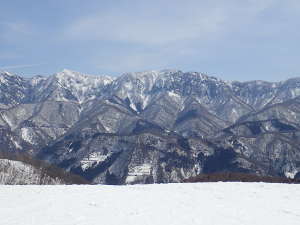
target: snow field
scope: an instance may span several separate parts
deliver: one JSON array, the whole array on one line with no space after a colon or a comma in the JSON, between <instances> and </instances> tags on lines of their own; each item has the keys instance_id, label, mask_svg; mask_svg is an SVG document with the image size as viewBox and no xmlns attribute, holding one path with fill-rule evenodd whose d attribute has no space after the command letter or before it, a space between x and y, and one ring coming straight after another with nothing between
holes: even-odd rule
<instances>
[{"instance_id":1,"label":"snow field","mask_svg":"<svg viewBox=\"0 0 300 225\"><path fill-rule=\"evenodd\" d=\"M65 186L0 186L0 212L1 224L6 225L93 225L99 224L112 225L124 224L129 225L191 225L200 224L207 225L278 225L300 225L300 185L282 184L248 183L219 183L174 184L165 184L122 186L104 186L100 185L94 186L83 185Z\"/></svg>"}]
</instances>

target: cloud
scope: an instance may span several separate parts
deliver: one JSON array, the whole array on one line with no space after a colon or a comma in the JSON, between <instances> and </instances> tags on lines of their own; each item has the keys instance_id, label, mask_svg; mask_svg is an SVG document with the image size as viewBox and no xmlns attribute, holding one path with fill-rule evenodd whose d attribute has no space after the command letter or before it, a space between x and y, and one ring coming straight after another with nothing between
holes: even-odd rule
<instances>
[{"instance_id":1,"label":"cloud","mask_svg":"<svg viewBox=\"0 0 300 225\"><path fill-rule=\"evenodd\" d=\"M78 1L62 4L54 4L56 10L50 10L46 3L39 9L39 13L34 14L29 8L14 12L5 9L0 22L0 57L2 64L11 65L37 61L42 58L49 63L48 71L57 67L74 66L81 70L98 71L120 73L127 71L134 71L165 68L191 69L209 72L240 73L259 74L263 68L289 63L293 58L297 58L297 43L300 36L300 32L295 28L299 27L300 0L212 0L208 1L190 0L186 1L178 0L139 0L97 1L93 0L84 6ZM11 53L17 53L18 61L14 57ZM296 70L298 64L294 63Z\"/></svg>"},{"instance_id":2,"label":"cloud","mask_svg":"<svg viewBox=\"0 0 300 225\"><path fill-rule=\"evenodd\" d=\"M78 19L66 29L66 37L85 40L104 40L146 44L160 44L173 43L178 41L208 38L208 35L212 35L222 29L222 24L226 21L226 16L221 8L216 7L208 8L198 4L199 11L190 7L183 6L182 4L168 5L161 3L157 3L159 5L152 4L145 4L139 7L134 7L130 10L126 10L122 7L117 9L112 9L106 12L100 12L99 14L86 16ZM157 10L158 5L162 9L166 6L165 10Z\"/></svg>"},{"instance_id":3,"label":"cloud","mask_svg":"<svg viewBox=\"0 0 300 225\"><path fill-rule=\"evenodd\" d=\"M4 66L0 66L0 69L5 70L10 70L14 69L27 68L35 67L43 65L46 65L43 63L39 63L41 64L26 64L16 65Z\"/></svg>"},{"instance_id":4,"label":"cloud","mask_svg":"<svg viewBox=\"0 0 300 225\"><path fill-rule=\"evenodd\" d=\"M117 72L131 71L169 67L174 64L180 68L187 61L197 61L194 59L187 60L193 57L201 58L200 54L202 53L204 57L216 57L206 50L210 47L214 50L219 41L223 44L229 36L241 33L244 29L248 35L247 27L257 23L258 15L273 5L272 1L255 0L237 1L192 1L175 1L153 1L141 4L132 4L130 8L123 5L117 7L104 9L96 14L80 17L67 27L64 34L67 39L81 40L85 42L92 39L96 47L99 43L99 47L107 42L111 49L102 46L102 52L106 53L95 58L94 65L101 69ZM113 46L122 46L119 49Z\"/></svg>"},{"instance_id":5,"label":"cloud","mask_svg":"<svg viewBox=\"0 0 300 225\"><path fill-rule=\"evenodd\" d=\"M180 42L203 41L221 38L228 33L238 31L241 29L247 29L247 26L257 22L261 13L279 3L279 0L248 0L242 1L238 0L218 1L199 1L191 0L187 2L175 0L173 1L153 1L140 4L134 0L130 8L125 5L106 9L98 12L97 14L85 16L78 18L66 28L65 35L67 38L79 40L96 40L126 42L137 44L158 45L174 44Z\"/></svg>"}]
</instances>

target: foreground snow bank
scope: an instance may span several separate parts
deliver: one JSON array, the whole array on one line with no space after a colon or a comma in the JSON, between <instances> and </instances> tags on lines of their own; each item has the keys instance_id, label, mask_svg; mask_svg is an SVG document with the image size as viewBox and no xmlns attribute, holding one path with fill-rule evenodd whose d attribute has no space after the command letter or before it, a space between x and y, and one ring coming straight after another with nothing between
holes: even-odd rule
<instances>
[{"instance_id":1,"label":"foreground snow bank","mask_svg":"<svg viewBox=\"0 0 300 225\"><path fill-rule=\"evenodd\" d=\"M300 185L282 184L248 183L220 183L167 184L124 186L89 186L85 185L79 186L0 186L0 210L1 224L13 225L89 225L102 224L109 225L113 224L118 225L122 224L151 225L157 224L162 225L166 224L175 225L203 224L230 225L236 224L241 225L253 225L257 224L264 225L270 224L275 225L298 225L300 220Z\"/></svg>"}]
</instances>

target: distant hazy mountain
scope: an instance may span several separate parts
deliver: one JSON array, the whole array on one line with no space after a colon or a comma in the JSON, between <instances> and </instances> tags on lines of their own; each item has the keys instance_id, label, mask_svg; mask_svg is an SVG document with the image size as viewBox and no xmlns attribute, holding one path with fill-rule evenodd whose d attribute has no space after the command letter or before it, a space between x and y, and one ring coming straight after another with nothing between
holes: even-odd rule
<instances>
[{"instance_id":1,"label":"distant hazy mountain","mask_svg":"<svg viewBox=\"0 0 300 225\"><path fill-rule=\"evenodd\" d=\"M213 172L228 171L254 173L264 175L276 175L289 177L300 176L300 77L281 82L252 81L248 82L228 82L201 73L166 70L124 74L116 78L105 76L91 76L67 70L48 77L38 76L28 79L6 72L0 72L0 149L8 151L24 151L37 158L44 159L69 171L82 175L87 179L96 183L118 184L131 183L177 182L203 172Z\"/></svg>"}]
</instances>

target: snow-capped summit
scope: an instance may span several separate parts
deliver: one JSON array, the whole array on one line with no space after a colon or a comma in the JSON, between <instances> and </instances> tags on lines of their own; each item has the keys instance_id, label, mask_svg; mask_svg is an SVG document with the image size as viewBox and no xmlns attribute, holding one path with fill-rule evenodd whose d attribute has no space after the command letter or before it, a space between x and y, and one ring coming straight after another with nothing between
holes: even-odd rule
<instances>
[{"instance_id":1,"label":"snow-capped summit","mask_svg":"<svg viewBox=\"0 0 300 225\"><path fill-rule=\"evenodd\" d=\"M111 77L107 76L95 76L84 74L77 72L65 69L63 71L58 73L54 75L54 77L58 84L63 88L68 89L71 93L77 100L79 103L83 103L83 102L88 100L94 98L100 94L102 89L114 80Z\"/></svg>"},{"instance_id":2,"label":"snow-capped summit","mask_svg":"<svg viewBox=\"0 0 300 225\"><path fill-rule=\"evenodd\" d=\"M32 77L29 79L29 83L34 87L38 86L40 84L42 84L40 83L44 81L48 78L45 76L39 75L35 75L37 76Z\"/></svg>"},{"instance_id":3,"label":"snow-capped summit","mask_svg":"<svg viewBox=\"0 0 300 225\"><path fill-rule=\"evenodd\" d=\"M138 111L146 108L151 99L153 94L153 90L158 83L163 83L169 79L169 75L173 72L169 71L159 71L154 70L150 71L136 72L130 73L126 73L117 78L112 84L110 92L112 94L127 102L133 110Z\"/></svg>"},{"instance_id":4,"label":"snow-capped summit","mask_svg":"<svg viewBox=\"0 0 300 225\"><path fill-rule=\"evenodd\" d=\"M43 100L68 101L82 103L88 100L95 98L99 96L104 87L113 81L113 78L106 76L96 76L84 74L70 70L64 69L64 70L55 74L51 76L46 79L42 78L38 78L38 81L43 81L43 84L38 87L36 91L36 96L39 96L39 100Z\"/></svg>"},{"instance_id":5,"label":"snow-capped summit","mask_svg":"<svg viewBox=\"0 0 300 225\"><path fill-rule=\"evenodd\" d=\"M85 74L67 69L63 69L62 71L55 74L52 76L56 77L59 81L64 82L72 80L74 80L78 83L83 82L87 84L90 82L91 85L93 85L92 82L100 83L101 82L105 85L113 81L113 78L109 76L105 75L91 75Z\"/></svg>"},{"instance_id":6,"label":"snow-capped summit","mask_svg":"<svg viewBox=\"0 0 300 225\"><path fill-rule=\"evenodd\" d=\"M2 75L11 76L15 75L7 71L4 71L0 70L0 75L4 76Z\"/></svg>"},{"instance_id":7,"label":"snow-capped summit","mask_svg":"<svg viewBox=\"0 0 300 225\"><path fill-rule=\"evenodd\" d=\"M19 78L22 78L17 75L6 71L0 71L0 84L2 81L2 83L6 80L21 79Z\"/></svg>"},{"instance_id":8,"label":"snow-capped summit","mask_svg":"<svg viewBox=\"0 0 300 225\"><path fill-rule=\"evenodd\" d=\"M2 103L10 105L18 104L19 103L25 101L28 95L29 85L27 81L23 78L15 74L8 72L4 71L0 71L0 104Z\"/></svg>"}]
</instances>

